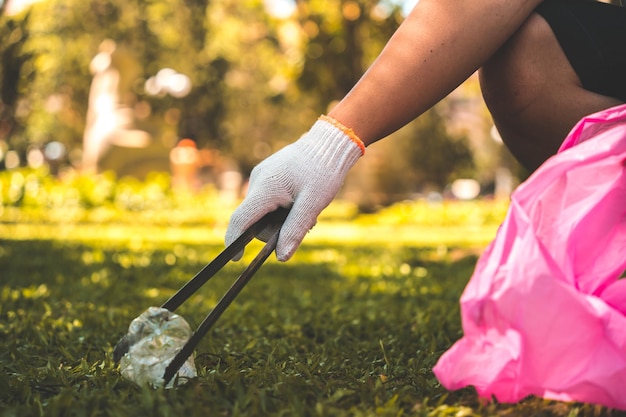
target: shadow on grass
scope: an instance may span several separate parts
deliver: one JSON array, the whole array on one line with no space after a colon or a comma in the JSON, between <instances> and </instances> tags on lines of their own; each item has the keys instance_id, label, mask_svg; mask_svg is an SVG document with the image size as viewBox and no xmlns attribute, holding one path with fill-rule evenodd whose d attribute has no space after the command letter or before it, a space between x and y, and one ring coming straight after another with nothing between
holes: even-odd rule
<instances>
[{"instance_id":1,"label":"shadow on grass","mask_svg":"<svg viewBox=\"0 0 626 417\"><path fill-rule=\"evenodd\" d=\"M475 252L466 249L369 246L303 246L291 262L283 264L271 260L260 270L197 349L196 363L200 376L186 386L169 391L138 388L121 378L111 359L111 348L125 332L130 321L151 305L160 305L223 248L216 246L132 243L117 246L54 241L4 241L0 242L0 365L0 409L4 415L64 415L237 416L311 416L415 415L420 416L485 415L608 416L610 411L590 406L577 406L531 399L517 405L480 404L471 388L450 394L440 386L431 371L438 358L461 334L457 301L476 261ZM230 264L178 310L195 328L254 254L254 247L242 262Z\"/></svg>"}]
</instances>

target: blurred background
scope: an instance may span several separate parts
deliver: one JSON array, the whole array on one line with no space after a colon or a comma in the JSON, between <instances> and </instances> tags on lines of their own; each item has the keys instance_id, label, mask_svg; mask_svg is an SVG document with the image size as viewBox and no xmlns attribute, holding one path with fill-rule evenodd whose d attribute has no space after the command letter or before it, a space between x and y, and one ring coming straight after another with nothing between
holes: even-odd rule
<instances>
[{"instance_id":1,"label":"blurred background","mask_svg":"<svg viewBox=\"0 0 626 417\"><path fill-rule=\"evenodd\" d=\"M397 0L0 0L0 174L26 170L61 181L81 175L106 175L110 178L130 178L142 181L156 173L167 176L168 188L194 193L210 188L235 200L243 196L250 171L259 161L297 138L351 88L380 51L414 3ZM372 146L350 174L340 197L368 213L400 201L506 197L526 175L502 144L480 96L477 77L473 76L433 109L386 140ZM4 184L4 205L9 201L13 178Z\"/></svg>"}]
</instances>

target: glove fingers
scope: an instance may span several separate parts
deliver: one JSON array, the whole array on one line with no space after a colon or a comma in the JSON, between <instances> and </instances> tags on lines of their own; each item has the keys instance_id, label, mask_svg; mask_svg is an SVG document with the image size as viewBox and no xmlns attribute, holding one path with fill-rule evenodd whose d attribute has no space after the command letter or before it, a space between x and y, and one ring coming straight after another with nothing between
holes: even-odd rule
<instances>
[{"instance_id":1,"label":"glove fingers","mask_svg":"<svg viewBox=\"0 0 626 417\"><path fill-rule=\"evenodd\" d=\"M250 194L233 213L230 219L225 238L225 242L227 246L233 243L246 230L268 213L272 212L281 207L281 201L277 200L268 201L267 196ZM263 241L267 241L278 229L280 225L270 225L260 232L257 237ZM243 250L232 260L240 260L243 255ZM291 201L283 206L288 207L291 205Z\"/></svg>"},{"instance_id":2,"label":"glove fingers","mask_svg":"<svg viewBox=\"0 0 626 417\"><path fill-rule=\"evenodd\" d=\"M322 205L321 208L315 206L311 206L302 201L294 204L281 229L276 250L276 255L279 261L285 262L291 258L302 242L305 236L308 232L317 222L317 218L322 210L326 205Z\"/></svg>"},{"instance_id":3,"label":"glove fingers","mask_svg":"<svg viewBox=\"0 0 626 417\"><path fill-rule=\"evenodd\" d=\"M237 238L243 234L243 232L258 220L255 215L263 216L260 212L256 213L248 209L246 205L243 204L235 210L231 216L225 237L225 243L227 247L234 242ZM242 250L232 259L236 261L240 260L244 254L244 250Z\"/></svg>"},{"instance_id":4,"label":"glove fingers","mask_svg":"<svg viewBox=\"0 0 626 417\"><path fill-rule=\"evenodd\" d=\"M258 239L264 242L266 242L280 229L281 225L282 224L272 224L263 229L257 236Z\"/></svg>"},{"instance_id":5,"label":"glove fingers","mask_svg":"<svg viewBox=\"0 0 626 417\"><path fill-rule=\"evenodd\" d=\"M273 224L266 227L258 233L256 237L263 242L267 242L280 228L281 224ZM244 251L242 249L239 253L232 258L233 261L239 261L243 257ZM233 241L242 234L246 229L245 227L233 240Z\"/></svg>"}]
</instances>

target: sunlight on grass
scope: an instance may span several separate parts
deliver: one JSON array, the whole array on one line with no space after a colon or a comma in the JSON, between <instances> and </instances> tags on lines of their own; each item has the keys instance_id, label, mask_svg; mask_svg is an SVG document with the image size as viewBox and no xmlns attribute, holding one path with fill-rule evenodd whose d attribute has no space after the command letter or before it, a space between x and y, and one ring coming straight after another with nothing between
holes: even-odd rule
<instances>
[{"instance_id":1,"label":"sunlight on grass","mask_svg":"<svg viewBox=\"0 0 626 417\"><path fill-rule=\"evenodd\" d=\"M0 408L3 416L130 415L171 416L485 416L533 415L597 417L610 414L600 407L544 401L533 397L514 405L480 402L472 388L447 393L431 372L439 356L461 336L458 300L480 253L493 237L506 211L506 201L449 202L434 205L423 202L403 202L373 214L359 214L352 205L342 201L332 204L289 263L281 263L271 256L196 349L197 378L183 388L169 391L138 387L123 379L111 357L113 346L125 332L130 322L148 307L160 305L223 249L223 236L231 207L213 201L207 211L208 197L170 199L156 184L150 192L139 190L139 198L115 197L105 177L98 180L101 195L90 195L88 179L75 179L79 192L66 208L63 198L51 197L64 192L25 175L10 193L5 187L4 202L10 197L25 203L0 206L0 361ZM195 328L263 245L256 240L248 246L243 261L230 263L177 311ZM35 196L33 181L40 187L36 199L24 200L24 192ZM158 204L158 209L138 210L146 202ZM88 201L104 202L104 206L89 206Z\"/></svg>"}]
</instances>

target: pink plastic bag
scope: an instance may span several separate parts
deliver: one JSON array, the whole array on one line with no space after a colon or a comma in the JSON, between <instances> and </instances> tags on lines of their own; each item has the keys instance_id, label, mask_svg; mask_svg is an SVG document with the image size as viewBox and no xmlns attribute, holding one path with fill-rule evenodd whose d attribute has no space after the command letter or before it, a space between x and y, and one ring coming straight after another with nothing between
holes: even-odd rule
<instances>
[{"instance_id":1,"label":"pink plastic bag","mask_svg":"<svg viewBox=\"0 0 626 417\"><path fill-rule=\"evenodd\" d=\"M475 271L461 298L461 309L464 337L442 356L434 370L441 383L451 390L473 385L482 398L494 397L501 402L516 402L530 395L556 400L588 402L626 410L626 279L618 279L626 267L626 104L587 117L579 122L566 139L557 155L547 161L513 193L508 213L495 238L478 261Z\"/></svg>"}]
</instances>

